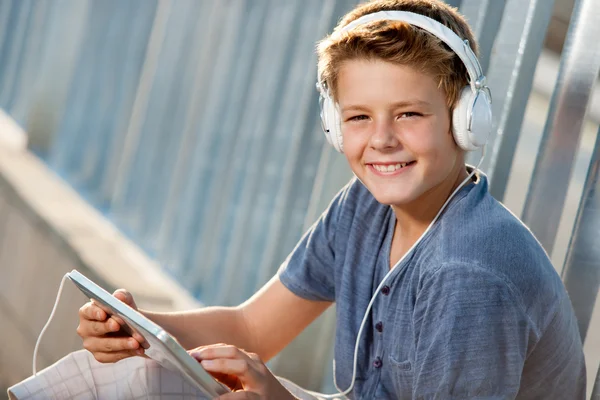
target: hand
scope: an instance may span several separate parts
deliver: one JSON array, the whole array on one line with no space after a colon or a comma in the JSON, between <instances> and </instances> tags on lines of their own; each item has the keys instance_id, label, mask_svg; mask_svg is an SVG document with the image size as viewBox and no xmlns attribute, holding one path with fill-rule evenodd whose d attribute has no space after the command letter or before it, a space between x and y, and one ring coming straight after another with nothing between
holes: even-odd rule
<instances>
[{"instance_id":1,"label":"hand","mask_svg":"<svg viewBox=\"0 0 600 400\"><path fill-rule=\"evenodd\" d=\"M275 377L256 354L248 353L233 346L222 344L200 347L188 352L200 362L205 370L213 375L216 379L230 387L234 391L217 398L220 400L249 399L274 399L279 400L296 399Z\"/></svg>"},{"instance_id":2,"label":"hand","mask_svg":"<svg viewBox=\"0 0 600 400\"><path fill-rule=\"evenodd\" d=\"M110 317L106 310L97 303L91 300L79 309L79 325L77 329L77 333L83 340L83 347L87 350L91 352L96 360L103 363L112 363L128 357L144 354L144 348L148 348L148 344L139 333L134 333L133 337L131 336L122 329L123 321L119 318L115 316ZM123 289L119 289L112 294L118 299L133 308L138 310L132 295L127 291Z\"/></svg>"}]
</instances>

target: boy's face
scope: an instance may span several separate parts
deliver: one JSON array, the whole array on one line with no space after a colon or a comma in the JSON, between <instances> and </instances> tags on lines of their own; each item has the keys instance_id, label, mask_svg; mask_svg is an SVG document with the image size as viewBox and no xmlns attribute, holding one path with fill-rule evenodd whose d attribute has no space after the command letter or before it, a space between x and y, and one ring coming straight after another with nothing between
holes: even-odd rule
<instances>
[{"instance_id":1,"label":"boy's face","mask_svg":"<svg viewBox=\"0 0 600 400\"><path fill-rule=\"evenodd\" d=\"M455 143L450 129L450 115L445 96L432 77L407 66L402 66L379 60L358 59L344 62L340 69L337 84L337 98L341 113L344 151L352 170L380 203L401 207L410 205L417 201L431 201L430 195L437 193L436 188L446 186L449 179L456 179L457 171L464 170L464 156Z\"/></svg>"}]
</instances>

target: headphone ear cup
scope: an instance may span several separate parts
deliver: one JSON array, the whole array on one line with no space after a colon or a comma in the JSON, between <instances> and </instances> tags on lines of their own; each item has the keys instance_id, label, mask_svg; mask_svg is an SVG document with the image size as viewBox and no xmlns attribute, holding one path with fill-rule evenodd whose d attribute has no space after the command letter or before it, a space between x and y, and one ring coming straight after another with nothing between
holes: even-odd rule
<instances>
[{"instance_id":1,"label":"headphone ear cup","mask_svg":"<svg viewBox=\"0 0 600 400\"><path fill-rule=\"evenodd\" d=\"M330 145L334 146L330 135L330 131L328 121L328 116L329 108L327 104L327 97L321 95L320 104L321 112L320 114L323 133L327 141Z\"/></svg>"},{"instance_id":2,"label":"headphone ear cup","mask_svg":"<svg viewBox=\"0 0 600 400\"><path fill-rule=\"evenodd\" d=\"M452 130L455 141L460 148L466 151L471 151L475 150L479 147L472 142L468 128L468 119L469 111L472 106L473 98L473 93L470 86L465 86L462 90L458 101L453 111L452 118Z\"/></svg>"},{"instance_id":3,"label":"headphone ear cup","mask_svg":"<svg viewBox=\"0 0 600 400\"><path fill-rule=\"evenodd\" d=\"M329 143L339 152L343 154L343 139L341 129L341 123L339 113L335 103L328 95L323 102L323 119L325 130L325 134Z\"/></svg>"},{"instance_id":4,"label":"headphone ear cup","mask_svg":"<svg viewBox=\"0 0 600 400\"><path fill-rule=\"evenodd\" d=\"M473 100L471 111L472 116L471 129L469 132L470 136L470 142L477 147L482 147L485 145L492 130L492 108L490 92L487 90L479 90L477 95Z\"/></svg>"}]
</instances>

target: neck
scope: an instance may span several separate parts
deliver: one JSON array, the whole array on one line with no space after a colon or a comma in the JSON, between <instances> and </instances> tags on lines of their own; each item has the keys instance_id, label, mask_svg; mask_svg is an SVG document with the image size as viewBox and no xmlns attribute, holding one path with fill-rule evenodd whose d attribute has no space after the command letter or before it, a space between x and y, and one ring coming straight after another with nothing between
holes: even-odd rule
<instances>
[{"instance_id":1,"label":"neck","mask_svg":"<svg viewBox=\"0 0 600 400\"><path fill-rule=\"evenodd\" d=\"M458 168L454 168L447 178L440 184L432 188L417 199L411 203L400 206L391 206L394 212L397 220L394 234L394 239L402 249L407 250L412 246L425 231L431 223L449 197L467 177L468 173L463 163L460 163Z\"/></svg>"}]
</instances>

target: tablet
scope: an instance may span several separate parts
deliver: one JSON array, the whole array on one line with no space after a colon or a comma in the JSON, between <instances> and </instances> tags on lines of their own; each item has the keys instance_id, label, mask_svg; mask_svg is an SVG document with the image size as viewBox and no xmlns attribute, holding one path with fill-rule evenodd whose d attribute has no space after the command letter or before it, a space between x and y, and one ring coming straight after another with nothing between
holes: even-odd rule
<instances>
[{"instance_id":1,"label":"tablet","mask_svg":"<svg viewBox=\"0 0 600 400\"><path fill-rule=\"evenodd\" d=\"M198 361L188 354L180 344L162 328L135 310L119 300L77 271L73 270L68 275L72 282L89 298L96 303L108 314L121 320L123 330L130 334L136 332L144 338L149 346L145 351L146 355L168 369L180 372L190 384L212 398L230 392L229 388L217 381L204 369Z\"/></svg>"}]
</instances>

